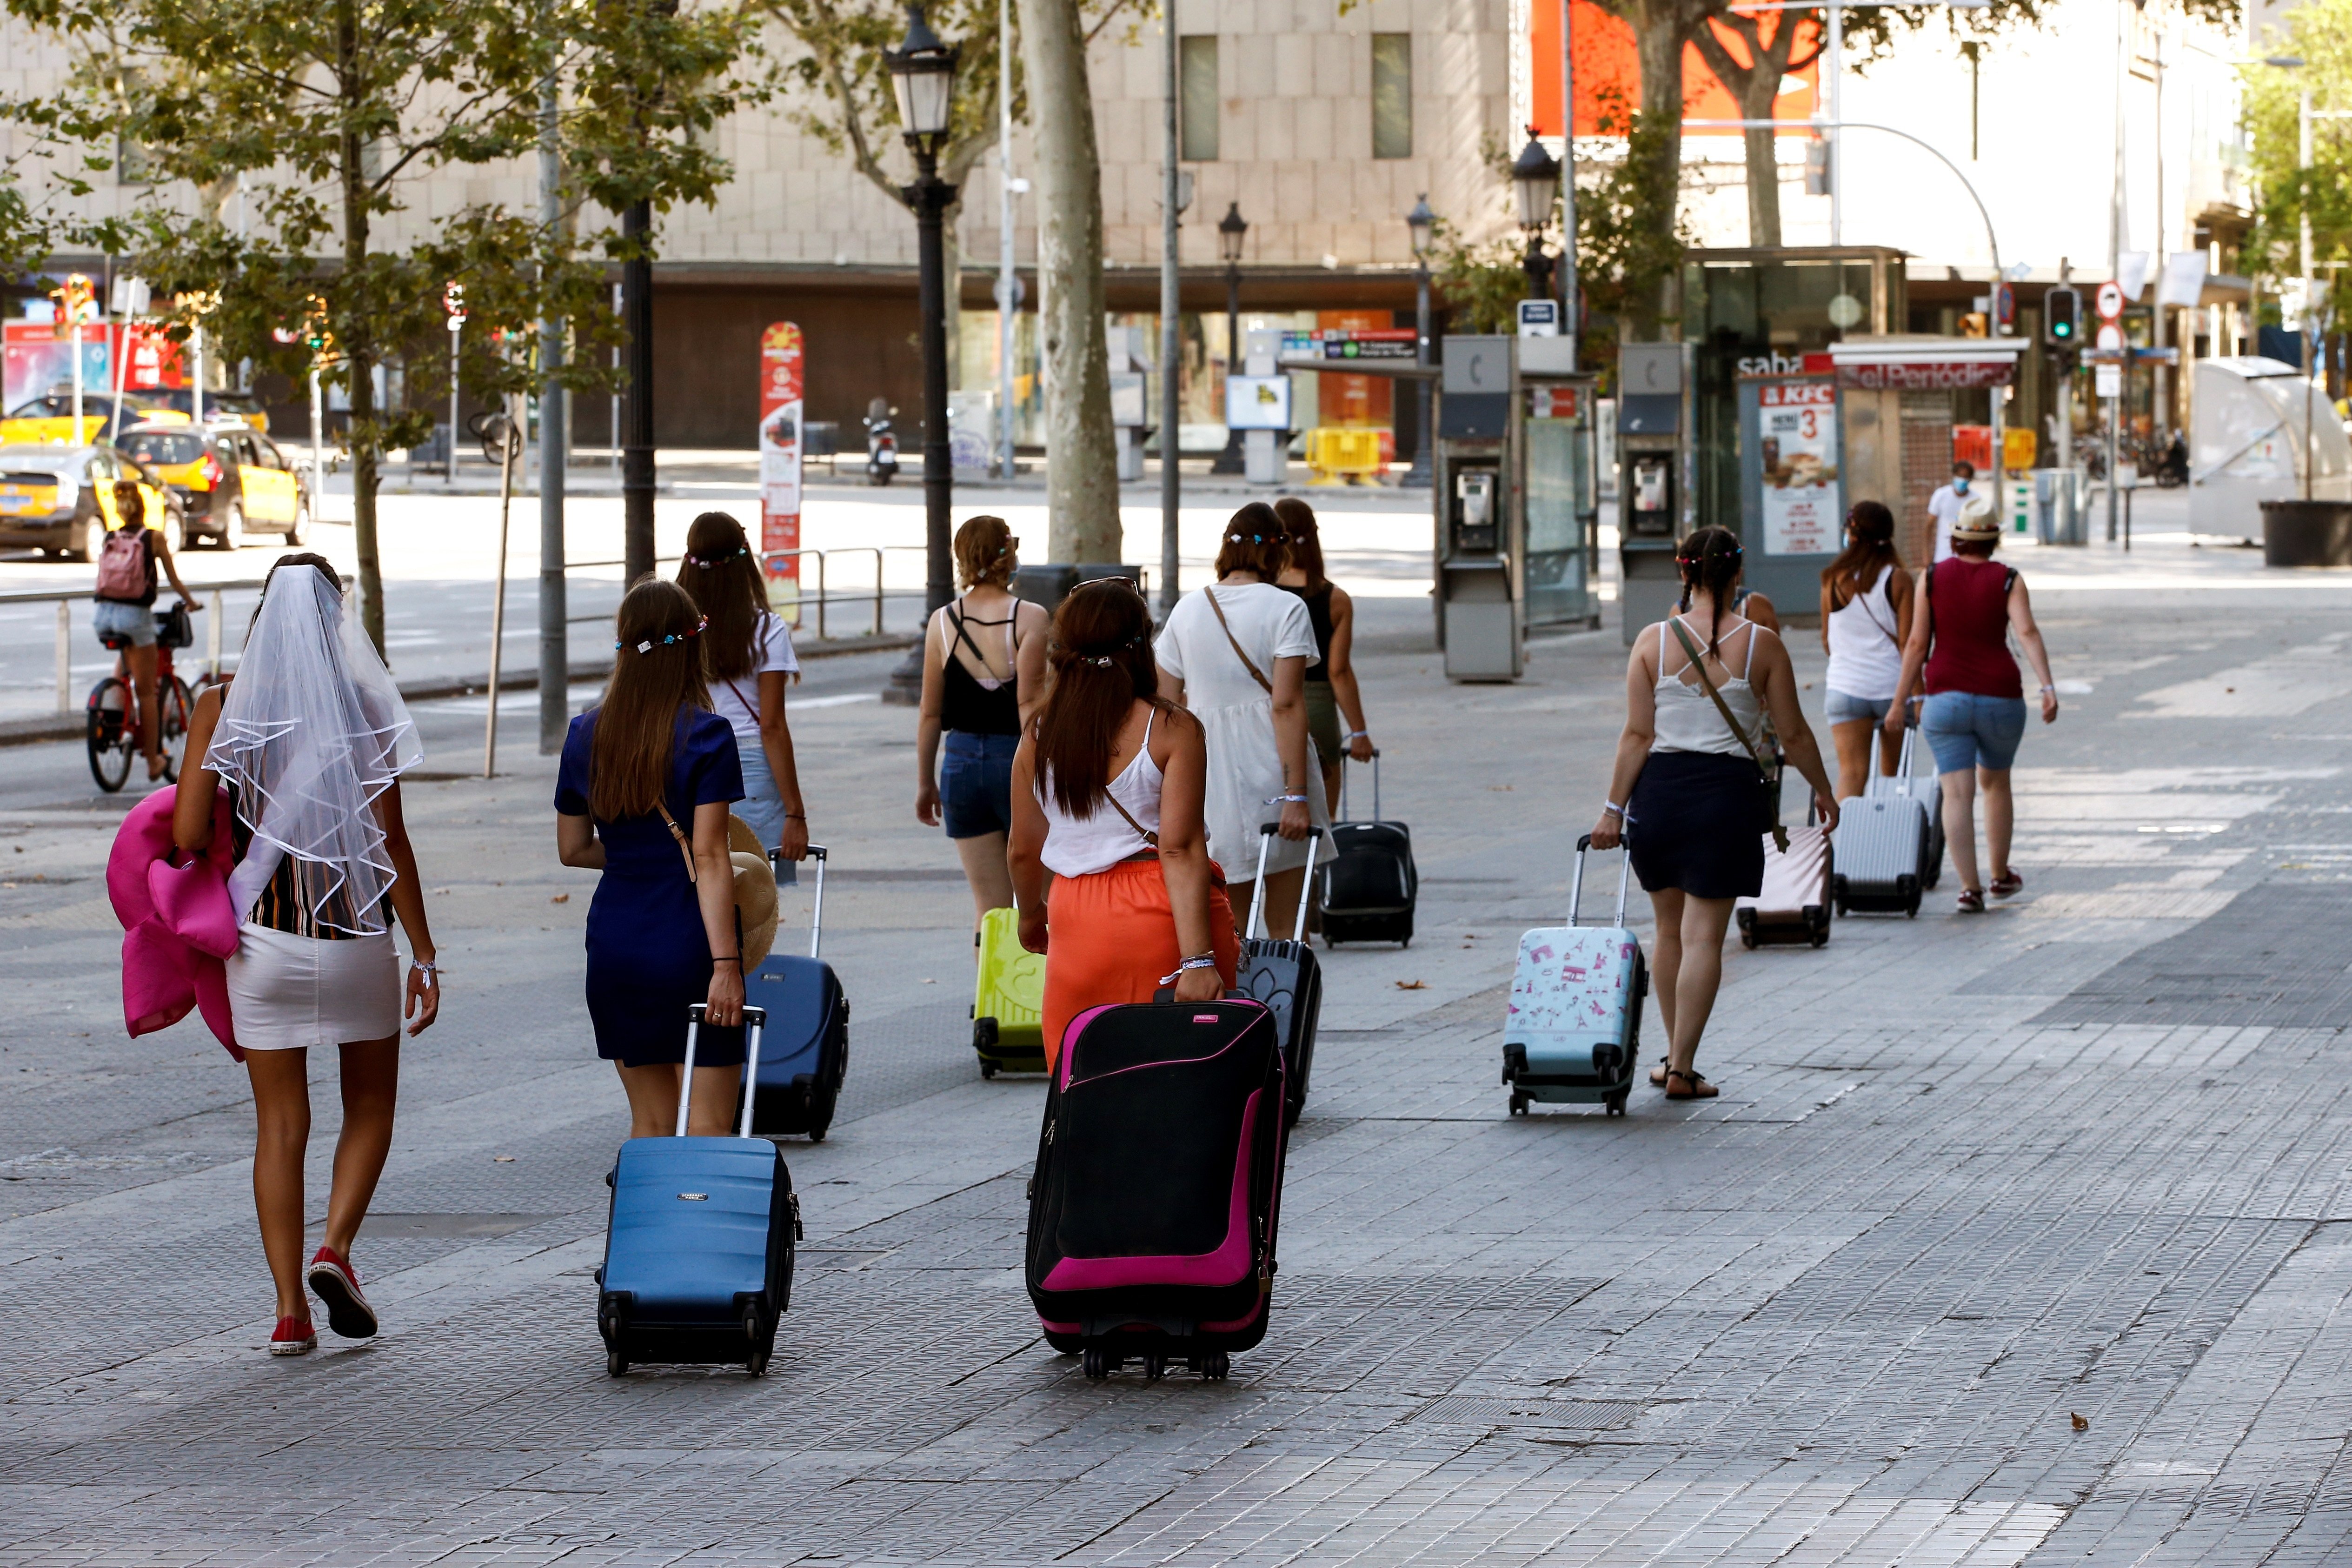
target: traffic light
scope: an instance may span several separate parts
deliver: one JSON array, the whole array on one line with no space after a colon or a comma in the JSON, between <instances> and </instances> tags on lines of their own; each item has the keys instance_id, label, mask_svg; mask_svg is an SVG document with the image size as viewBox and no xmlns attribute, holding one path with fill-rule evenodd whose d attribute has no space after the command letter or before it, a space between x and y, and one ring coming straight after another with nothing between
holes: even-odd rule
<instances>
[{"instance_id":1,"label":"traffic light","mask_svg":"<svg viewBox=\"0 0 2352 1568\"><path fill-rule=\"evenodd\" d=\"M2061 285L2049 289L2044 300L2046 341L2053 346L2070 348L2078 346L2081 326L2081 299L2078 291L2070 286Z\"/></svg>"}]
</instances>

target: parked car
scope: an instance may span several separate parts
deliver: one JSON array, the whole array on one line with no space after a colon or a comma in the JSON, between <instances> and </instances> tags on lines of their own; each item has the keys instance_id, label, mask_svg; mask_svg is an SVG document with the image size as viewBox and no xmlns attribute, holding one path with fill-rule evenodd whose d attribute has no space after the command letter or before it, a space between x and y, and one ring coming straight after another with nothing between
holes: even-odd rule
<instances>
[{"instance_id":1,"label":"parked car","mask_svg":"<svg viewBox=\"0 0 2352 1568\"><path fill-rule=\"evenodd\" d=\"M150 526L184 531L184 502L162 477L142 463L103 442L77 447L54 444L0 446L0 546L33 546L70 560L94 563L102 549L105 533L121 525L112 486L125 478L139 483Z\"/></svg>"},{"instance_id":2,"label":"parked car","mask_svg":"<svg viewBox=\"0 0 2352 1568\"><path fill-rule=\"evenodd\" d=\"M178 546L190 550L207 541L227 549L238 549L253 532L282 534L287 545L299 545L310 522L310 503L302 477L267 437L237 421L224 421L201 431L188 425L150 424L125 431L120 447L157 473L181 499L184 508Z\"/></svg>"},{"instance_id":3,"label":"parked car","mask_svg":"<svg viewBox=\"0 0 2352 1568\"><path fill-rule=\"evenodd\" d=\"M27 400L16 407L0 423L0 446L43 444L74 445L92 441L111 441L118 432L137 424L177 421L184 426L187 416L151 402L145 394L125 393L118 418L112 389L85 388L79 440L75 437L70 388Z\"/></svg>"},{"instance_id":4,"label":"parked car","mask_svg":"<svg viewBox=\"0 0 2352 1568\"><path fill-rule=\"evenodd\" d=\"M250 393L208 389L205 394L204 409L206 423L227 419L237 419L266 434L269 426L266 407L259 397ZM184 388L143 388L131 395L143 400L142 406L169 411L184 419L192 417L194 399L191 389Z\"/></svg>"}]
</instances>

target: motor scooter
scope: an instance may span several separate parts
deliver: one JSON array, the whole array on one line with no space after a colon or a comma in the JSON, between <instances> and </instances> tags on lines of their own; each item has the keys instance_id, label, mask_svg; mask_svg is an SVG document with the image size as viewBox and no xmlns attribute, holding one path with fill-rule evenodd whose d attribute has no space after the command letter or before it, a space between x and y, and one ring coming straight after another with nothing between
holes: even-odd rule
<instances>
[{"instance_id":1,"label":"motor scooter","mask_svg":"<svg viewBox=\"0 0 2352 1568\"><path fill-rule=\"evenodd\" d=\"M863 422L867 434L866 476L870 485L879 486L887 485L898 471L898 442L892 428L891 416L897 411L884 398L877 397L870 402L868 411Z\"/></svg>"}]
</instances>

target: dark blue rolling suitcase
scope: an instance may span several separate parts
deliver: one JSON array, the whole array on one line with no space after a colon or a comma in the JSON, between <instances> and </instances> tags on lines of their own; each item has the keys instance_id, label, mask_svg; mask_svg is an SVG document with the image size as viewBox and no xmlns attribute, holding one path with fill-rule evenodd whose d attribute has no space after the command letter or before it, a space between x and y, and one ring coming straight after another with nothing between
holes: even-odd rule
<instances>
[{"instance_id":1,"label":"dark blue rolling suitcase","mask_svg":"<svg viewBox=\"0 0 2352 1568\"><path fill-rule=\"evenodd\" d=\"M605 1262L599 1270L598 1326L606 1345L608 1373L622 1376L633 1363L741 1363L753 1376L762 1373L772 1350L778 1321L788 1304L800 1219L787 1167L775 1143L752 1134L747 1109L735 1137L690 1137L686 1134L694 1059L704 1007L691 1008L676 1137L630 1139L622 1146L614 1173ZM761 1008L746 1006L749 1067L758 1066L765 1017Z\"/></svg>"},{"instance_id":2,"label":"dark blue rolling suitcase","mask_svg":"<svg viewBox=\"0 0 2352 1568\"><path fill-rule=\"evenodd\" d=\"M752 1084L751 1131L767 1136L805 1133L814 1142L825 1137L845 1073L849 1007L835 972L819 958L826 849L812 844L807 852L817 867L808 957L772 953L746 981L746 1003L764 1009L772 1040L746 1082Z\"/></svg>"}]
</instances>

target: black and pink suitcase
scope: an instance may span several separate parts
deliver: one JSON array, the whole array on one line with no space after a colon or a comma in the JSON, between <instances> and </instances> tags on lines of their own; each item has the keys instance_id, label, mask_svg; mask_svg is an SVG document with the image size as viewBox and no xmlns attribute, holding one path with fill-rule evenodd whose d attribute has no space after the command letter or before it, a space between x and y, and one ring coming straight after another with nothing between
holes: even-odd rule
<instances>
[{"instance_id":1,"label":"black and pink suitcase","mask_svg":"<svg viewBox=\"0 0 2352 1568\"><path fill-rule=\"evenodd\" d=\"M1196 1004L1171 1002L1094 1007L1074 1019L1049 1088L1030 1201L1025 1280L1046 1341L1059 1352L1083 1352L1086 1374L1098 1379L1137 1359L1153 1380L1171 1363L1188 1365L1211 1381L1226 1376L1230 1356L1263 1341L1270 1305L1286 1143L1284 1059L1272 1013L1254 1001L1226 1000Z\"/></svg>"}]
</instances>

